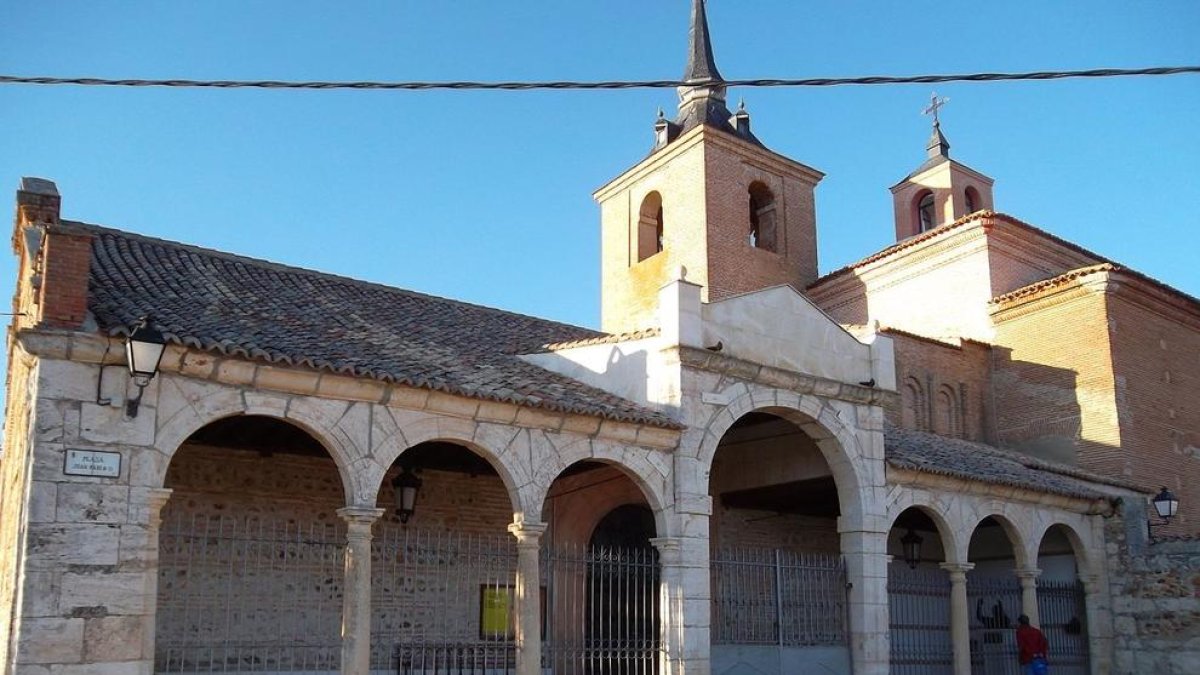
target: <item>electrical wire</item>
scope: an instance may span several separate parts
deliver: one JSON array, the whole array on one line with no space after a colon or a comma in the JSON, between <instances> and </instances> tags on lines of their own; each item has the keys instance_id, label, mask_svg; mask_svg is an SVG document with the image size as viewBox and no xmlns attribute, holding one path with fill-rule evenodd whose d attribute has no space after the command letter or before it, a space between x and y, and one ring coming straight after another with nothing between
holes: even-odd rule
<instances>
[{"instance_id":1,"label":"electrical wire","mask_svg":"<svg viewBox=\"0 0 1200 675\"><path fill-rule=\"evenodd\" d=\"M1131 69L1096 69L1088 70L900 76L876 76L833 78L778 79L758 79L707 81L654 80L636 81L449 81L433 82L411 81L308 81L154 79L113 79L89 77L56 77L0 75L0 84L19 85L50 85L243 89L342 90L508 90L517 91L540 90L595 90L656 89L719 84L730 87L813 87L861 85L928 84L954 82L1032 81L1080 78L1100 78L1142 76L1161 76L1200 73L1200 65Z\"/></svg>"}]
</instances>

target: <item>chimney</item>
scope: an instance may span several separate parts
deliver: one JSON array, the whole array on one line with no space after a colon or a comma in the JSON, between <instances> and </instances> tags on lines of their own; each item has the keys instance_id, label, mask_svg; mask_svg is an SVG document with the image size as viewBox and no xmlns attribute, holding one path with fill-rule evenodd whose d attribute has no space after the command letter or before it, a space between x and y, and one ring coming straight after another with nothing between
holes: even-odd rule
<instances>
[{"instance_id":1,"label":"chimney","mask_svg":"<svg viewBox=\"0 0 1200 675\"><path fill-rule=\"evenodd\" d=\"M17 195L17 211L13 245L26 248L25 255L30 259L23 262L19 283L22 288L32 287L31 297L37 308L28 307L23 310L27 313L34 311L37 324L48 327L74 330L82 328L87 316L88 285L92 248L92 236L88 233L62 227L60 221L61 198L55 184L49 180L27 177L22 179Z\"/></svg>"},{"instance_id":2,"label":"chimney","mask_svg":"<svg viewBox=\"0 0 1200 675\"><path fill-rule=\"evenodd\" d=\"M17 217L16 224L18 228L28 225L58 224L60 219L61 198L54 182L46 179L31 177L23 177L17 192Z\"/></svg>"}]
</instances>

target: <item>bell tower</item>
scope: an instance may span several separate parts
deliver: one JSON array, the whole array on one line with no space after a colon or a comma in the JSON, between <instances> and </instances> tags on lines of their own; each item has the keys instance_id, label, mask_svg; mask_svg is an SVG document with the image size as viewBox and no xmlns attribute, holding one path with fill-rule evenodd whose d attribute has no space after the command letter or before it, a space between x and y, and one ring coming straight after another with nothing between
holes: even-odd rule
<instances>
[{"instance_id":1,"label":"bell tower","mask_svg":"<svg viewBox=\"0 0 1200 675\"><path fill-rule=\"evenodd\" d=\"M993 209L993 179L949 158L950 144L940 129L939 111L949 100L935 95L924 112L933 116L933 129L927 145L927 160L904 179L891 188L894 204L896 237L899 241L957 220L977 211Z\"/></svg>"},{"instance_id":2,"label":"bell tower","mask_svg":"<svg viewBox=\"0 0 1200 675\"><path fill-rule=\"evenodd\" d=\"M677 277L680 266L687 269L687 280L700 285L704 302L786 283L800 290L817 278L814 190L824 174L766 148L751 130L750 115L743 103L732 113L727 105L727 86L715 62L704 0L693 0L687 60L675 119L669 120L661 109L654 125L654 145L649 155L593 194L601 208L602 248L602 330L624 332L653 327L659 288Z\"/></svg>"}]
</instances>

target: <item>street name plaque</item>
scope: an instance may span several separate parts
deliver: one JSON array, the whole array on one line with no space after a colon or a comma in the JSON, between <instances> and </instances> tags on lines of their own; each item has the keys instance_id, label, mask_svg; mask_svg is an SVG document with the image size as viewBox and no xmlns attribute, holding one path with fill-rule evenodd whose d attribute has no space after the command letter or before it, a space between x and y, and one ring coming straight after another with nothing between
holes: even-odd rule
<instances>
[{"instance_id":1,"label":"street name plaque","mask_svg":"<svg viewBox=\"0 0 1200 675\"><path fill-rule=\"evenodd\" d=\"M64 475L91 476L116 478L120 476L121 461L121 453L80 449L68 449L66 453L64 471Z\"/></svg>"}]
</instances>

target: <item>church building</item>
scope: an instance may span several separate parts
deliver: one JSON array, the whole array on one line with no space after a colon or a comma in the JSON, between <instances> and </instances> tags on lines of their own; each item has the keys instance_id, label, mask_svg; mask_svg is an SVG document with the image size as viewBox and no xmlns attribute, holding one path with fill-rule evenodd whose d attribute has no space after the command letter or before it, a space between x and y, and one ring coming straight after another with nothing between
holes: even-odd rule
<instances>
[{"instance_id":1,"label":"church building","mask_svg":"<svg viewBox=\"0 0 1200 675\"><path fill-rule=\"evenodd\" d=\"M600 207L602 314L599 331L66 219L56 184L28 177L19 185L12 243L20 269L9 336L6 423L0 476L0 671L5 675L289 674L656 675L963 675L1018 672L1014 632L1020 614L1046 632L1056 674L1200 673L1200 404L1200 300L995 209L992 178L953 159L936 110L926 160L893 187L895 244L824 276L818 274L815 193L824 174L760 141L744 105L733 111L713 51L703 0L694 0L679 112L654 122L652 151L593 194Z\"/></svg>"}]
</instances>

